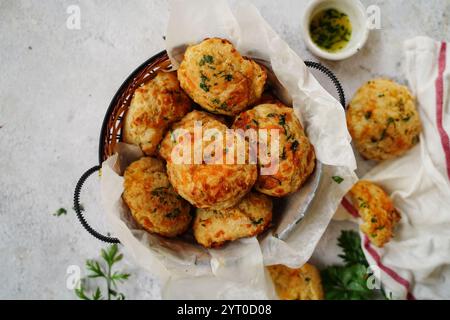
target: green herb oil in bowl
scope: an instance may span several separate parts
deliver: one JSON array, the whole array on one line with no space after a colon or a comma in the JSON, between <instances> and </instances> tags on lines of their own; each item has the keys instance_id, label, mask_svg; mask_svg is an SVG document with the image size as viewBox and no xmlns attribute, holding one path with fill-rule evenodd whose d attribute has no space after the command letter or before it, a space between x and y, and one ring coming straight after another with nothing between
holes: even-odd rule
<instances>
[{"instance_id":1,"label":"green herb oil in bowl","mask_svg":"<svg viewBox=\"0 0 450 320\"><path fill-rule=\"evenodd\" d=\"M352 26L348 15L335 9L330 9L321 10L313 16L310 22L309 31L312 39L315 44L322 49L329 52L337 52L345 48L351 39L352 31Z\"/></svg>"}]
</instances>

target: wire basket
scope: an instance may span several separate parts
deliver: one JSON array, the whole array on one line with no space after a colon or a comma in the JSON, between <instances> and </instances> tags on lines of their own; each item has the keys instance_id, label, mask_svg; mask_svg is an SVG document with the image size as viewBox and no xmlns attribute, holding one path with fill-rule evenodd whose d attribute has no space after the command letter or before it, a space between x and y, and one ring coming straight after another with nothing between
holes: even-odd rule
<instances>
[{"instance_id":1,"label":"wire basket","mask_svg":"<svg viewBox=\"0 0 450 320\"><path fill-rule=\"evenodd\" d=\"M103 161L114 154L116 144L122 141L122 136L123 120L128 109L134 93L137 88L155 77L158 71L164 70L169 71L171 68L171 63L166 51L161 51L140 65L123 83L113 98L106 112L103 122L100 135L98 155L99 163L86 171L80 178L76 185L74 195L74 208L78 218L82 225L91 235L100 240L109 243L120 243L119 239L106 235L101 234L91 227L84 217L82 208L80 204L80 193L83 185L87 178L100 169ZM345 97L343 89L337 77L327 68L319 63L311 61L305 61L305 64L310 68L318 70L327 76L334 85L337 91L341 105L345 108Z\"/></svg>"}]
</instances>

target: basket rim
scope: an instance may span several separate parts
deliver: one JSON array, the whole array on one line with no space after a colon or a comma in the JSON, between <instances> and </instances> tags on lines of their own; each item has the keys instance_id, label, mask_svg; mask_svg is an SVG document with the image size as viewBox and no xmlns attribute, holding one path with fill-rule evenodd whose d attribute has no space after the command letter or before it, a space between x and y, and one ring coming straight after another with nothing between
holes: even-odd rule
<instances>
[{"instance_id":1,"label":"basket rim","mask_svg":"<svg viewBox=\"0 0 450 320\"><path fill-rule=\"evenodd\" d=\"M105 142L104 138L107 132L108 128L108 121L116 106L116 102L124 90L136 75L150 63L154 60L156 60L166 55L167 57L167 50L163 50L149 58L140 65L124 80L119 88L116 92L111 101L104 116L100 133L99 141L98 156L99 165L101 166L103 162L103 151L105 147Z\"/></svg>"}]
</instances>

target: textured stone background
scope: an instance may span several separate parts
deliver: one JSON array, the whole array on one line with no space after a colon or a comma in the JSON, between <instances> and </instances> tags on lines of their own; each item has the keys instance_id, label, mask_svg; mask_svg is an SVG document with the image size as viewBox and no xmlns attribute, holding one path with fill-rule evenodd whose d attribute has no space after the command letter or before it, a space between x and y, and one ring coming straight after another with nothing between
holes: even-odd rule
<instances>
[{"instance_id":1,"label":"textured stone background","mask_svg":"<svg viewBox=\"0 0 450 320\"><path fill-rule=\"evenodd\" d=\"M0 175L0 298L74 299L73 291L66 289L66 270L69 265L83 265L86 258L95 258L103 245L80 228L72 209L72 193L76 181L83 171L96 163L99 131L106 108L118 87L131 71L146 59L164 48L163 37L169 13L166 1L86 0L56 1L0 0L0 161L2 168ZM450 0L393 0L387 1L363 0L364 4L379 4L382 15L382 29L372 32L366 47L357 55L347 61L326 63L342 79L348 98L362 82L374 76L387 76L402 82L402 41L419 34L450 41ZM283 0L279 1L257 0L252 1L276 31L305 59L315 59L307 51L300 36L300 23L305 0ZM134 275L123 288L128 298L144 299L160 297L158 283L134 267L131 261L125 260L123 266ZM98 204L98 179L92 178L87 185L82 200L92 222L106 231ZM81 7L81 30L70 30L66 28L67 7L73 4ZM51 214L61 207L68 209L67 216L56 217ZM325 239L329 239L341 225L333 224ZM324 240L320 250L329 242Z\"/></svg>"}]
</instances>

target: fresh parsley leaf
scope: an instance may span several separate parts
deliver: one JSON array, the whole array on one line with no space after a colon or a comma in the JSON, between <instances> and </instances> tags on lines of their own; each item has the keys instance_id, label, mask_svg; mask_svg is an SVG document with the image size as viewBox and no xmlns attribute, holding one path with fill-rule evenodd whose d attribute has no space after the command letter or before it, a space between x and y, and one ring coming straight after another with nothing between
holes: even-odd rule
<instances>
[{"instance_id":1,"label":"fresh parsley leaf","mask_svg":"<svg viewBox=\"0 0 450 320\"><path fill-rule=\"evenodd\" d=\"M372 273L368 271L368 264L361 247L361 241L358 233L352 230L347 232L343 230L338 239L338 246L342 248L343 253L338 256L345 262L345 266L331 266L321 271L322 282L325 293L325 298L331 300L368 300L380 297L379 292L368 288L367 282Z\"/></svg>"},{"instance_id":2,"label":"fresh parsley leaf","mask_svg":"<svg viewBox=\"0 0 450 320\"><path fill-rule=\"evenodd\" d=\"M367 266L360 264L355 264L350 266L336 266L330 267L322 271L321 273L325 294L325 298L331 300L368 300L373 298L375 294L374 290L370 290L367 286L367 279L369 275L367 272Z\"/></svg>"},{"instance_id":3,"label":"fresh parsley leaf","mask_svg":"<svg viewBox=\"0 0 450 320\"><path fill-rule=\"evenodd\" d=\"M62 215L66 215L67 214L67 210L64 208L59 208L55 213L54 211L53 216L57 216L58 217Z\"/></svg>"},{"instance_id":4,"label":"fresh parsley leaf","mask_svg":"<svg viewBox=\"0 0 450 320\"><path fill-rule=\"evenodd\" d=\"M201 81L199 85L200 88L206 92L209 92L210 87L207 83L209 80L205 75L201 74Z\"/></svg>"},{"instance_id":5,"label":"fresh parsley leaf","mask_svg":"<svg viewBox=\"0 0 450 320\"><path fill-rule=\"evenodd\" d=\"M361 242L360 237L358 233L352 230L343 230L340 235L338 239L338 246L342 248L343 253L338 256L343 259L343 260L347 266L354 264L359 264L363 265L368 266L368 264L361 247Z\"/></svg>"},{"instance_id":6,"label":"fresh parsley leaf","mask_svg":"<svg viewBox=\"0 0 450 320\"><path fill-rule=\"evenodd\" d=\"M106 299L110 300L114 298L118 300L125 300L125 295L117 291L118 284L126 280L130 277L130 274L117 271L113 271L113 267L115 264L123 259L123 255L119 251L116 243L108 248L101 250L101 256L103 260L103 264L96 260L86 260L86 267L89 272L87 276L89 278L103 278L106 282L107 294L104 298L99 286L91 295L87 292L88 290L85 281L87 279L82 279L78 288L75 289L75 293L79 299L86 300L101 300Z\"/></svg>"},{"instance_id":7,"label":"fresh parsley leaf","mask_svg":"<svg viewBox=\"0 0 450 320\"><path fill-rule=\"evenodd\" d=\"M339 184L343 182L344 180L342 177L338 176L332 176L332 178L335 182Z\"/></svg>"},{"instance_id":8,"label":"fresh parsley leaf","mask_svg":"<svg viewBox=\"0 0 450 320\"><path fill-rule=\"evenodd\" d=\"M206 64L206 63L210 64L214 62L214 60L213 56L209 55L203 55L202 59L200 60L199 65L202 66Z\"/></svg>"}]
</instances>

